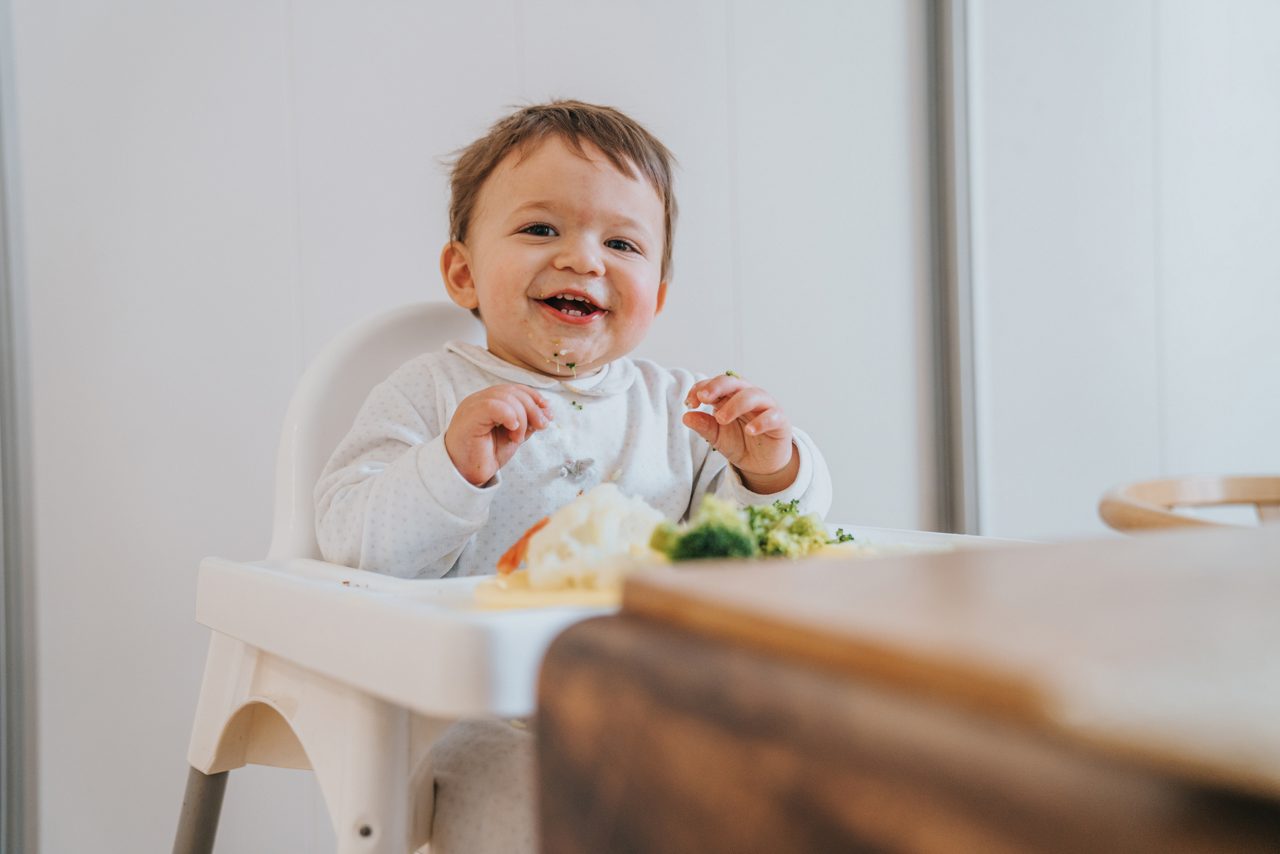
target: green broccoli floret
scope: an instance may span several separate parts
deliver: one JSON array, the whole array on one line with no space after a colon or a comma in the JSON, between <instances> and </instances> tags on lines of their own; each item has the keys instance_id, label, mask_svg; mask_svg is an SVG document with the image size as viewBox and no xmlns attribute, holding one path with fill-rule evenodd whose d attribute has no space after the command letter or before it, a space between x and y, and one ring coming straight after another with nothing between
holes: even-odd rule
<instances>
[{"instance_id":1,"label":"green broccoli floret","mask_svg":"<svg viewBox=\"0 0 1280 854\"><path fill-rule=\"evenodd\" d=\"M750 532L745 515L742 509L734 503L710 494L703 496L702 502L690 519L689 524L690 528L708 524L715 524Z\"/></svg>"},{"instance_id":2,"label":"green broccoli floret","mask_svg":"<svg viewBox=\"0 0 1280 854\"><path fill-rule=\"evenodd\" d=\"M764 554L791 557L800 557L816 551L827 544L828 534L823 524L816 516L810 515L801 516L793 512L782 516L778 521L765 535L761 544Z\"/></svg>"},{"instance_id":3,"label":"green broccoli floret","mask_svg":"<svg viewBox=\"0 0 1280 854\"><path fill-rule=\"evenodd\" d=\"M829 535L820 519L814 514L800 515L798 498L787 502L776 501L769 505L760 505L747 508L749 522L763 555L798 557L812 553L827 544Z\"/></svg>"},{"instance_id":4,"label":"green broccoli floret","mask_svg":"<svg viewBox=\"0 0 1280 854\"><path fill-rule=\"evenodd\" d=\"M673 523L669 521L662 521L653 531L649 544L651 548L665 555L670 558L676 546L681 535L680 529Z\"/></svg>"},{"instance_id":5,"label":"green broccoli floret","mask_svg":"<svg viewBox=\"0 0 1280 854\"><path fill-rule=\"evenodd\" d=\"M753 537L744 529L732 528L712 523L709 523L690 529L681 536L668 556L674 561L716 558L747 558L756 556L759 552Z\"/></svg>"},{"instance_id":6,"label":"green broccoli floret","mask_svg":"<svg viewBox=\"0 0 1280 854\"><path fill-rule=\"evenodd\" d=\"M754 505L746 508L749 524L757 538L762 544L768 536L769 532L779 525L786 516L798 513L798 500L793 500L789 502L776 501L768 505Z\"/></svg>"},{"instance_id":7,"label":"green broccoli floret","mask_svg":"<svg viewBox=\"0 0 1280 854\"><path fill-rule=\"evenodd\" d=\"M688 524L682 527L665 521L654 530L650 546L674 561L704 558L771 556L799 557L813 553L833 541L820 518L812 514L800 514L798 500L741 508L731 502L707 494ZM840 530L837 536L842 543L853 538Z\"/></svg>"},{"instance_id":8,"label":"green broccoli floret","mask_svg":"<svg viewBox=\"0 0 1280 854\"><path fill-rule=\"evenodd\" d=\"M656 527L649 545L674 561L700 559L756 556L759 552L756 537L747 522L745 513L731 502L707 494L688 523L683 529L669 522L665 522Z\"/></svg>"},{"instance_id":9,"label":"green broccoli floret","mask_svg":"<svg viewBox=\"0 0 1280 854\"><path fill-rule=\"evenodd\" d=\"M839 544L854 541L854 536L850 533L845 532L842 527L838 527L834 538L828 541L831 544Z\"/></svg>"}]
</instances>

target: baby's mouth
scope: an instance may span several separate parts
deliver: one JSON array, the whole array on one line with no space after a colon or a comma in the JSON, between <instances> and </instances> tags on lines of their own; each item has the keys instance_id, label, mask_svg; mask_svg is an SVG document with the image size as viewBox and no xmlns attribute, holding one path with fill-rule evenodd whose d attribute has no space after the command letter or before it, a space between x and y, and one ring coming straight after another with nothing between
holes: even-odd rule
<instances>
[{"instance_id":1,"label":"baby's mouth","mask_svg":"<svg viewBox=\"0 0 1280 854\"><path fill-rule=\"evenodd\" d=\"M603 314L606 310L598 306L585 297L577 294L561 293L538 301L567 317L576 318L586 318L598 314Z\"/></svg>"}]
</instances>

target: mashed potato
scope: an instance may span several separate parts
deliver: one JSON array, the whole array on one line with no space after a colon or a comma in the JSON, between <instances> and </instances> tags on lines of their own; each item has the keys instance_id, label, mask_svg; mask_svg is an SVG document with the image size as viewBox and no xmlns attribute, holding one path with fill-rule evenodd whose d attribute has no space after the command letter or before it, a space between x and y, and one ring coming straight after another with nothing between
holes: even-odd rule
<instances>
[{"instance_id":1,"label":"mashed potato","mask_svg":"<svg viewBox=\"0 0 1280 854\"><path fill-rule=\"evenodd\" d=\"M529 584L532 589L563 589L567 588L608 589L620 586L622 577L634 564L661 560L648 544L654 529L665 518L641 498L625 496L614 483L603 483L553 513L547 524L531 537L525 559Z\"/></svg>"}]
</instances>

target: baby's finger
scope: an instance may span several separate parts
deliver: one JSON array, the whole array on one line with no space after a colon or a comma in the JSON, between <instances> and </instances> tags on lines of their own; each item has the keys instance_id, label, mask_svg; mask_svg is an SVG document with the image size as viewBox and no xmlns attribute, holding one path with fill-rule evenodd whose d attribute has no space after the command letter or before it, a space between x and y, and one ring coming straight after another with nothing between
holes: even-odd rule
<instances>
[{"instance_id":1,"label":"baby's finger","mask_svg":"<svg viewBox=\"0 0 1280 854\"><path fill-rule=\"evenodd\" d=\"M517 385L513 387L527 394L537 408L550 411L551 407L550 401L542 394L534 388Z\"/></svg>"},{"instance_id":2,"label":"baby's finger","mask_svg":"<svg viewBox=\"0 0 1280 854\"><path fill-rule=\"evenodd\" d=\"M686 406L695 407L705 404L714 404L723 398L743 388L749 387L748 383L740 377L721 374L695 383L686 397Z\"/></svg>"},{"instance_id":3,"label":"baby's finger","mask_svg":"<svg viewBox=\"0 0 1280 854\"><path fill-rule=\"evenodd\" d=\"M551 404L543 394L534 388L520 384L510 383L491 387L482 393L499 397L510 397L517 394L523 400L530 400L538 408L550 408Z\"/></svg>"},{"instance_id":4,"label":"baby's finger","mask_svg":"<svg viewBox=\"0 0 1280 854\"><path fill-rule=\"evenodd\" d=\"M697 433L706 441L714 447L719 437L720 426L709 413L695 411L685 413L682 418L682 423Z\"/></svg>"},{"instance_id":5,"label":"baby's finger","mask_svg":"<svg viewBox=\"0 0 1280 854\"><path fill-rule=\"evenodd\" d=\"M715 408L715 419L722 424L727 424L739 418L752 413L776 407L776 401L769 395L761 389L754 387L748 387L739 391L727 400Z\"/></svg>"},{"instance_id":6,"label":"baby's finger","mask_svg":"<svg viewBox=\"0 0 1280 854\"><path fill-rule=\"evenodd\" d=\"M483 426L483 432L487 432L497 427L502 427L513 433L521 430L524 426L523 407L515 406L507 397L493 397L482 402L481 411L484 421Z\"/></svg>"},{"instance_id":7,"label":"baby's finger","mask_svg":"<svg viewBox=\"0 0 1280 854\"><path fill-rule=\"evenodd\" d=\"M527 417L527 413L523 405L518 405L513 407L517 422L517 427L513 429L508 428L508 437L510 441L517 445L523 443L527 437L530 431L530 425Z\"/></svg>"},{"instance_id":8,"label":"baby's finger","mask_svg":"<svg viewBox=\"0 0 1280 854\"><path fill-rule=\"evenodd\" d=\"M777 408L770 408L752 419L744 428L745 433L752 436L766 435L777 438L787 438L790 434L790 426L789 421L783 412Z\"/></svg>"},{"instance_id":9,"label":"baby's finger","mask_svg":"<svg viewBox=\"0 0 1280 854\"><path fill-rule=\"evenodd\" d=\"M514 405L518 406L523 412L527 423L532 430L540 430L547 426L550 422L552 415L549 403L539 394L535 391L526 387L518 386L511 386L508 393Z\"/></svg>"}]
</instances>

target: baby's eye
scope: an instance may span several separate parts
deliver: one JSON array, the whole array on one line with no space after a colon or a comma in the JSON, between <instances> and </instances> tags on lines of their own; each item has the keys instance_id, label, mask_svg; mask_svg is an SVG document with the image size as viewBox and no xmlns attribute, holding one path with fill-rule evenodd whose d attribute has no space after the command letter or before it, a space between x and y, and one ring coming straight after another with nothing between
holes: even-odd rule
<instances>
[{"instance_id":1,"label":"baby's eye","mask_svg":"<svg viewBox=\"0 0 1280 854\"><path fill-rule=\"evenodd\" d=\"M639 252L638 248L629 241L621 239L613 239L606 241L605 246L618 251L629 252Z\"/></svg>"},{"instance_id":2,"label":"baby's eye","mask_svg":"<svg viewBox=\"0 0 1280 854\"><path fill-rule=\"evenodd\" d=\"M521 233L529 234L533 236L544 237L556 236L555 229L546 224L539 223L527 226L521 230Z\"/></svg>"}]
</instances>

